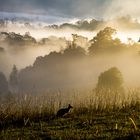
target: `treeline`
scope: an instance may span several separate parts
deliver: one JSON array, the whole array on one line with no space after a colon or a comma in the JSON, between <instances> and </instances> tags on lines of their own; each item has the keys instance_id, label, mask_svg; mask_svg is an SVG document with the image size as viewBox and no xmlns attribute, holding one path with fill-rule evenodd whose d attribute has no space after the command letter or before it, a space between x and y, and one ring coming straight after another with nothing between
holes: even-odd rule
<instances>
[{"instance_id":1,"label":"treeline","mask_svg":"<svg viewBox=\"0 0 140 140\"><path fill-rule=\"evenodd\" d=\"M40 28L49 29L63 29L68 28L72 29L85 30L91 31L96 30L100 25L100 27L105 25L106 23L105 21L101 20L91 19L90 21L86 20L79 20L74 23L63 23L60 25L53 24L51 25L45 25L42 27ZM5 20L0 19L0 28L7 28L9 24L17 25L15 24L19 22L17 21L19 20L14 20L16 21L12 20L4 19ZM19 24L23 25L22 26L24 25L25 28L35 29L35 26L29 22L27 21L20 21Z\"/></svg>"},{"instance_id":2,"label":"treeline","mask_svg":"<svg viewBox=\"0 0 140 140\"><path fill-rule=\"evenodd\" d=\"M38 93L53 89L70 89L89 86L89 84L92 85L92 81L94 77L92 79L93 73L97 73L98 77L99 76L99 72L102 71L102 66L97 66L100 64L104 65L106 62L113 58L112 56L116 56L121 53L125 53L130 52L135 55L139 55L140 45L139 43L131 42L127 44L122 43L118 38L113 38L113 36L116 32L116 30L109 27L106 27L106 28L98 32L96 36L91 40L89 41L91 45L90 46L87 51L76 44L77 36L74 36L72 42L68 42L68 47L60 52L51 52L50 54L43 57L41 56L36 58L34 64L18 71L16 67L17 66L14 66L9 78L9 89L11 92ZM108 60L106 61L102 60L102 63L98 63L98 59L103 57L101 56L106 56L102 58ZM5 81L3 77L3 82L5 83L5 87L7 88L7 84L6 79ZM115 65L114 61L112 60L113 64ZM119 58L119 61L121 61L121 58ZM96 81L97 83L97 78Z\"/></svg>"},{"instance_id":3,"label":"treeline","mask_svg":"<svg viewBox=\"0 0 140 140\"><path fill-rule=\"evenodd\" d=\"M53 42L60 42L60 45L66 43L67 40L64 38L59 37L51 36L47 38L43 38L38 41L33 37L30 34L30 32L27 32L23 35L12 32L0 32L0 44L4 46L7 46L12 48L17 47L20 49L22 47L27 46L32 47L30 46L36 47L40 46L49 45L49 44L53 45ZM3 51L5 47L2 47L1 45L0 50L1 51Z\"/></svg>"},{"instance_id":4,"label":"treeline","mask_svg":"<svg viewBox=\"0 0 140 140\"><path fill-rule=\"evenodd\" d=\"M128 49L130 50L132 47L132 50L139 49L139 44L138 42L134 42L131 38L128 38L128 44L122 43L120 39L118 38L113 38L113 34L114 36L116 34L116 30L110 27L107 27L97 33L97 35L90 40L87 39L89 38L76 34L72 34L72 39L73 39L72 43L76 46L84 48L87 50L89 54L95 54L93 53L103 52L120 51ZM4 52L5 50L5 46L7 46L10 48L14 48L16 47L20 49L22 47L27 46L31 47L36 47L45 46L43 47L52 46L58 46L62 48L62 49L66 47L64 46L68 46L69 48L69 44L72 42L63 37L61 37L51 36L47 38L43 38L39 40L37 40L33 37L30 34L30 32L26 32L24 35L13 33L15 32L0 32L0 52Z\"/></svg>"},{"instance_id":5,"label":"treeline","mask_svg":"<svg viewBox=\"0 0 140 140\"><path fill-rule=\"evenodd\" d=\"M29 45L33 45L37 43L36 39L31 36L29 32L26 32L25 35L23 35L17 34L13 32L7 33L9 32L0 32L0 43L3 44L3 43L11 46L20 46Z\"/></svg>"},{"instance_id":6,"label":"treeline","mask_svg":"<svg viewBox=\"0 0 140 140\"><path fill-rule=\"evenodd\" d=\"M89 21L85 20L80 20L74 23L64 23L60 25L56 25L56 24L44 27L47 29L67 29L65 28L80 30L94 31L95 30L99 28L97 27L100 27L104 25L105 25L106 22L105 21L92 19L92 20Z\"/></svg>"},{"instance_id":7,"label":"treeline","mask_svg":"<svg viewBox=\"0 0 140 140\"><path fill-rule=\"evenodd\" d=\"M21 20L17 18L18 19L0 19L0 28L3 29L9 28L9 25L11 25L15 27L19 25L20 26L25 28L32 29L36 29L36 27L42 29L52 29L54 30L69 29L83 30L88 31L94 31L102 28L107 26L111 23L115 23L115 27L119 28L120 29L135 30L139 30L140 26L140 24L136 18L135 20L129 15L125 16L123 16L117 17L111 20L105 21L106 20L93 19L89 20L83 19L84 20L79 20L73 23L68 23L66 22L59 25L55 24L48 25L44 23L42 25L40 20L40 24L35 24L34 22L30 22L30 20ZM113 28L113 25L111 24L112 26ZM18 25L16 25L17 23Z\"/></svg>"}]
</instances>

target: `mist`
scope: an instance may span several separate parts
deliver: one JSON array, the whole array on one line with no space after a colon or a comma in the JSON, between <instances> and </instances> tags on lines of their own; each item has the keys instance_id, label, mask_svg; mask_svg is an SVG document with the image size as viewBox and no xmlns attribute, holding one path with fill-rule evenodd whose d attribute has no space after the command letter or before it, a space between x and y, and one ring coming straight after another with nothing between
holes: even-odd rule
<instances>
[{"instance_id":1,"label":"mist","mask_svg":"<svg viewBox=\"0 0 140 140\"><path fill-rule=\"evenodd\" d=\"M47 40L44 44L40 44L39 42L35 44L30 44L21 45L19 44L15 45L11 45L8 43L4 41L4 43L2 40L1 47L1 48L5 49L1 52L0 53L1 54L0 57L1 57L0 62L0 70L6 74L7 77L10 73L12 69L13 65L17 65L18 69L24 68L25 67L29 65L32 65L37 56L43 56L48 54L53 51L59 52L65 48L67 44L66 43L66 39L64 38L61 39L54 36L48 36L50 37L45 39Z\"/></svg>"},{"instance_id":2,"label":"mist","mask_svg":"<svg viewBox=\"0 0 140 140\"><path fill-rule=\"evenodd\" d=\"M67 56L66 54L54 53L53 55L53 53L47 56L42 57L38 57L32 66L22 69L19 75L20 83L21 88L20 86L21 91L32 93L41 92L46 92L50 90L53 91L62 90L85 90L89 89L91 90L95 88L97 84L99 75L103 72L107 70L112 67L117 67L121 72L123 76L124 80L124 87L127 88L138 88L139 86L140 80L139 78L140 74L139 55L135 52L136 53L126 52L123 53L118 53L114 55L109 53L96 56L97 57L79 56L72 56L74 55Z\"/></svg>"},{"instance_id":3,"label":"mist","mask_svg":"<svg viewBox=\"0 0 140 140\"><path fill-rule=\"evenodd\" d=\"M106 10L104 14L104 18L108 18L106 19L110 18L119 17L117 16L124 15L122 16L130 15L134 18L138 18L139 19L140 8L139 10L138 6L140 3L140 1L139 0L135 0L131 1L131 0L124 1L118 0L114 0L116 1L111 1L109 5L108 6L107 8L106 6Z\"/></svg>"},{"instance_id":4,"label":"mist","mask_svg":"<svg viewBox=\"0 0 140 140\"><path fill-rule=\"evenodd\" d=\"M140 7L140 0L56 0L1 0L0 3L0 132L0 139L84 139L137 139L140 135L140 126L139 121L140 117Z\"/></svg>"},{"instance_id":5,"label":"mist","mask_svg":"<svg viewBox=\"0 0 140 140\"><path fill-rule=\"evenodd\" d=\"M70 89L70 90L75 89L92 89L96 87L98 80L99 75L103 72L107 70L112 67L117 67L121 72L123 76L124 80L124 87L139 87L140 81L138 77L140 76L139 72L140 68L139 63L139 53L140 47L138 42L139 38L139 23L131 19L131 17L122 17L120 18L116 18L112 20L107 21L85 20L73 22L66 24L65 23L57 25L46 25L45 23L39 24L34 23L16 22L13 23L8 21L7 25L0 28L1 32L0 43L2 48L0 57L0 70L5 74L8 80L14 64L18 68L19 86L18 88L20 92L27 92L33 93L46 92L47 90ZM117 29L115 35L111 35L112 40L116 46L116 51L109 47L111 42L107 43L103 43L105 47L102 48L102 44L99 45L99 54L98 52L98 48L92 56L89 49L92 45L93 38L97 36L100 31L104 30L107 25L113 28ZM88 28L93 24L97 24L92 28ZM119 24L123 22L123 26Z\"/></svg>"}]
</instances>

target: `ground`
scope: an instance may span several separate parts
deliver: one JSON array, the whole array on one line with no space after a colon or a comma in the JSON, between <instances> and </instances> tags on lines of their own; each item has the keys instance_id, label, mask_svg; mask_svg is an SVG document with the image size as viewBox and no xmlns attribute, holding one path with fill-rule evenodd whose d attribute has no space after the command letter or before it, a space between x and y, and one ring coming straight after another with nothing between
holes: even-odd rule
<instances>
[{"instance_id":1,"label":"ground","mask_svg":"<svg viewBox=\"0 0 140 140\"><path fill-rule=\"evenodd\" d=\"M0 139L3 140L28 140L32 139L41 140L71 140L73 139L78 140L82 139L83 140L90 139L88 140L95 139L127 139L140 139L140 113L137 111L133 110L129 111L119 110L120 111L104 112L88 112L76 114L72 113L67 114L67 115L62 118L55 118L51 117L48 119L43 118L36 121L31 121L33 120L28 119L24 121L24 125L19 126L17 125L9 125L8 127L4 127L1 132L0 135Z\"/></svg>"}]
</instances>

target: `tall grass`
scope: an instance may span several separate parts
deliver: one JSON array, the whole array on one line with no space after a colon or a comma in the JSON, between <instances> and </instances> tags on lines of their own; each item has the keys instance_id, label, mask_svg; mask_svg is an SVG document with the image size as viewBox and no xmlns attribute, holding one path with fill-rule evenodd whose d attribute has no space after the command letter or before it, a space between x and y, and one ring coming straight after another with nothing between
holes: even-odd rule
<instances>
[{"instance_id":1,"label":"tall grass","mask_svg":"<svg viewBox=\"0 0 140 140\"><path fill-rule=\"evenodd\" d=\"M43 119L45 120L49 120L53 115L54 117L56 113L59 108L66 106L70 103L74 108L72 113L70 113L74 116L81 114L91 114L102 112L108 112L108 113L116 111L124 111L128 112L133 110L134 109L140 110L139 90L133 89L131 89L121 93L117 91L106 91L102 90L99 92L94 91L96 90L88 91L76 91L63 92L59 91L54 93L48 93L36 95L25 94L19 95L21 94L14 94L9 96L11 97L4 98L1 100L0 105L0 127L2 128L6 127L11 124L18 124L25 125L30 121L38 121Z\"/></svg>"}]
</instances>

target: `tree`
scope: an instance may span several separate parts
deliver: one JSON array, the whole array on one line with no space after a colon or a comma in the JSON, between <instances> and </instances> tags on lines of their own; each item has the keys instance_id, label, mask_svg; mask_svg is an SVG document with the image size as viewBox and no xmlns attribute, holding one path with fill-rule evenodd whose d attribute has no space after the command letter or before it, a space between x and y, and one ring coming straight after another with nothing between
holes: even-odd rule
<instances>
[{"instance_id":1,"label":"tree","mask_svg":"<svg viewBox=\"0 0 140 140\"><path fill-rule=\"evenodd\" d=\"M7 94L8 92L8 84L7 80L5 76L1 71L0 73L0 94Z\"/></svg>"},{"instance_id":2,"label":"tree","mask_svg":"<svg viewBox=\"0 0 140 140\"><path fill-rule=\"evenodd\" d=\"M86 56L86 51L82 48L78 46L76 46L72 44L73 45L67 46L69 47L65 49L63 53L63 57L68 58L72 58L70 59L75 58L82 57Z\"/></svg>"},{"instance_id":3,"label":"tree","mask_svg":"<svg viewBox=\"0 0 140 140\"><path fill-rule=\"evenodd\" d=\"M97 88L96 89L98 90L103 89L112 90L116 91L114 90L119 90L123 89L123 78L121 72L117 69L119 68L113 67L108 70L100 74L100 76L98 78Z\"/></svg>"},{"instance_id":4,"label":"tree","mask_svg":"<svg viewBox=\"0 0 140 140\"><path fill-rule=\"evenodd\" d=\"M10 76L9 82L10 86L10 90L14 92L16 92L18 88L18 71L16 65L14 65L11 73Z\"/></svg>"},{"instance_id":5,"label":"tree","mask_svg":"<svg viewBox=\"0 0 140 140\"><path fill-rule=\"evenodd\" d=\"M106 27L106 28L100 31L97 34L90 42L91 42L91 46L89 48L89 53L92 55L96 53L108 52L112 52L112 51L116 52L116 49L120 49L121 46L122 48L122 44L120 40L120 39L117 38L113 39L113 35L117 34L116 33L116 30L110 27Z\"/></svg>"},{"instance_id":6,"label":"tree","mask_svg":"<svg viewBox=\"0 0 140 140\"><path fill-rule=\"evenodd\" d=\"M3 47L0 47L0 53L5 51Z\"/></svg>"}]
</instances>

